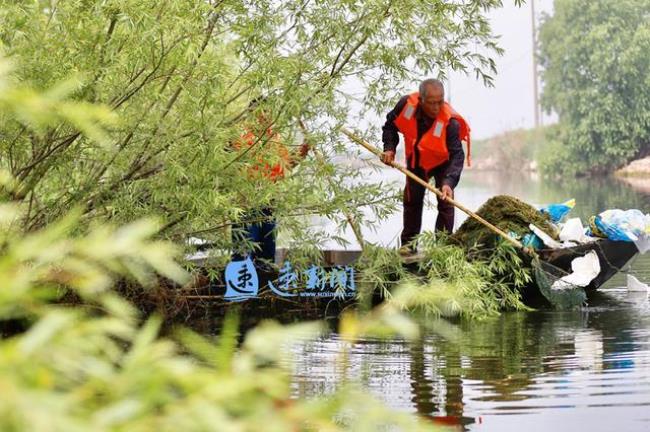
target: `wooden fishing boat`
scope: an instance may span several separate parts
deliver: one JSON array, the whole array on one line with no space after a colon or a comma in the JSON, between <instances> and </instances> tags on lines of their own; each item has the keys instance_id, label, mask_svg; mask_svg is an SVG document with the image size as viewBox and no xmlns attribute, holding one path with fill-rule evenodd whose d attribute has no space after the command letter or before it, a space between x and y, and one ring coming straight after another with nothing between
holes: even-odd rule
<instances>
[{"instance_id":1,"label":"wooden fishing boat","mask_svg":"<svg viewBox=\"0 0 650 432\"><path fill-rule=\"evenodd\" d=\"M541 262L539 266L533 270L533 281L521 291L523 302L533 307L537 307L550 304L554 306L564 308L578 305L583 302L587 294L596 290L604 284L625 267L627 263L639 253L635 244L631 242L614 241L607 239L601 239L593 242L560 249L544 249L536 251ZM584 288L576 287L578 292L573 289L558 290L554 292L549 291L551 283L572 273L572 263L574 259L585 256L592 251L596 252L600 266L600 273ZM415 269L423 257L414 256L405 260L405 266ZM532 266L532 260L528 254L521 252L522 261ZM546 289L540 285L546 281ZM542 271L544 275L539 276L537 271Z\"/></svg>"},{"instance_id":2,"label":"wooden fishing boat","mask_svg":"<svg viewBox=\"0 0 650 432\"><path fill-rule=\"evenodd\" d=\"M595 242L562 249L545 249L538 251L540 258L553 266L563 270L569 274L571 271L571 262L576 258L581 257L593 250L598 255L601 271L596 277L585 289L588 291L596 290L623 268L639 252L635 244L631 242L614 241L607 239L602 239Z\"/></svg>"}]
</instances>

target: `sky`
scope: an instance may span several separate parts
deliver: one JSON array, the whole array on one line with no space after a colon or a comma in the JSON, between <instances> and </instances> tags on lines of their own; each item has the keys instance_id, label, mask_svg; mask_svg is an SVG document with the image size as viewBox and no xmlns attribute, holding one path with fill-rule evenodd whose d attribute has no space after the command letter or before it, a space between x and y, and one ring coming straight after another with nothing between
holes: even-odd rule
<instances>
[{"instance_id":1,"label":"sky","mask_svg":"<svg viewBox=\"0 0 650 432\"><path fill-rule=\"evenodd\" d=\"M446 91L453 107L464 116L471 126L473 139L480 139L490 137L505 131L521 128L534 127L532 45L531 0L527 1L522 7L515 6L513 0L503 0L504 7L491 12L488 16L494 33L501 36L499 45L506 50L503 56L496 58L498 74L493 88L486 88L481 81L477 81L473 75L467 76L461 73L452 73ZM551 15L553 8L553 0L534 0L536 17L538 24L543 11ZM542 120L546 124L554 121L554 117L545 115Z\"/></svg>"}]
</instances>

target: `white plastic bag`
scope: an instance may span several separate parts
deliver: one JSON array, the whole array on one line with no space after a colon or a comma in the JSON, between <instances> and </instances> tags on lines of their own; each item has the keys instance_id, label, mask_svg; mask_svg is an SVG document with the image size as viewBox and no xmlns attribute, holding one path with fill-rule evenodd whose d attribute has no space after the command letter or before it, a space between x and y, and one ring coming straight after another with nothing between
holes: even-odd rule
<instances>
[{"instance_id":1,"label":"white plastic bag","mask_svg":"<svg viewBox=\"0 0 650 432\"><path fill-rule=\"evenodd\" d=\"M578 243L583 243L584 233L584 228L580 219L581 218L571 218L565 223L560 232L559 237L561 241L572 241Z\"/></svg>"},{"instance_id":2,"label":"white plastic bag","mask_svg":"<svg viewBox=\"0 0 650 432\"><path fill-rule=\"evenodd\" d=\"M625 211L618 209L611 209L603 212L598 215L595 220L596 226L612 240L633 242L638 240L643 235L650 234L650 215L644 215L640 210L634 209Z\"/></svg>"},{"instance_id":3,"label":"white plastic bag","mask_svg":"<svg viewBox=\"0 0 650 432\"><path fill-rule=\"evenodd\" d=\"M637 248L641 254L645 254L646 252L650 250L650 234L643 234L639 239L634 242Z\"/></svg>"},{"instance_id":4,"label":"white plastic bag","mask_svg":"<svg viewBox=\"0 0 650 432\"><path fill-rule=\"evenodd\" d=\"M601 268L598 256L595 251L592 250L584 256L576 258L571 262L572 273L561 278L553 283L550 289L557 290L578 287L586 287L591 281L597 277L601 270Z\"/></svg>"},{"instance_id":5,"label":"white plastic bag","mask_svg":"<svg viewBox=\"0 0 650 432\"><path fill-rule=\"evenodd\" d=\"M627 277L627 285L628 291L637 292L645 292L647 293L650 289L650 288L647 284L640 282L637 278L630 274L628 274Z\"/></svg>"},{"instance_id":6,"label":"white plastic bag","mask_svg":"<svg viewBox=\"0 0 650 432\"><path fill-rule=\"evenodd\" d=\"M537 235L548 248L557 249L562 247L562 244L558 242L551 237L541 229L533 224L530 224L529 227L533 233Z\"/></svg>"}]
</instances>

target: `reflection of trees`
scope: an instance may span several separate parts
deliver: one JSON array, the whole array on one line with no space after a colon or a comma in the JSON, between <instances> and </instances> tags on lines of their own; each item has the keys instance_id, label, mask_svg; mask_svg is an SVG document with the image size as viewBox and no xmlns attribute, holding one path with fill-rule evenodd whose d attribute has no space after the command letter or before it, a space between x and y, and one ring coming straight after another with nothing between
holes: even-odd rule
<instances>
[{"instance_id":1,"label":"reflection of trees","mask_svg":"<svg viewBox=\"0 0 650 432\"><path fill-rule=\"evenodd\" d=\"M503 314L497 318L480 324L477 332L476 323L464 327L465 338L461 345L461 352L470 358L470 366L463 371L465 378L480 380L494 389L495 398L502 400L517 400L522 398L513 393L529 386L532 382L530 377L539 371L538 362L529 363L530 357L538 356L534 340L527 325L527 314L523 313Z\"/></svg>"},{"instance_id":2,"label":"reflection of trees","mask_svg":"<svg viewBox=\"0 0 650 432\"><path fill-rule=\"evenodd\" d=\"M581 217L585 223L590 216L612 208L637 208L645 212L650 211L650 200L647 194L635 190L623 182L607 177L547 179L541 178L534 174L518 172L469 172L465 173L458 192L466 196L473 194L479 195L482 190L489 191L488 196L503 194L512 195L532 204L547 204L561 202L574 197L577 202L576 208L569 214L572 216Z\"/></svg>"},{"instance_id":3,"label":"reflection of trees","mask_svg":"<svg viewBox=\"0 0 650 432\"><path fill-rule=\"evenodd\" d=\"M450 329L449 324L445 324L444 338L436 336L426 338L412 346L410 374L413 402L418 412L427 416L438 414L452 416L465 423L473 419L465 417L462 380L476 380L481 382L481 401L517 401L529 398L531 394L523 394L522 390L530 389L535 383L538 375L546 373L563 373L570 369L599 369L609 367L602 358L623 351L632 351L636 342L630 332L624 330L634 328L641 318L628 306L611 305L612 299L607 297L608 306L601 310L597 307L592 311L550 311L506 313L496 318L480 322L461 322ZM444 391L444 410L435 400ZM437 323L428 321L427 327L437 333ZM603 300L597 298L595 306ZM427 357L426 352L433 353Z\"/></svg>"},{"instance_id":4,"label":"reflection of trees","mask_svg":"<svg viewBox=\"0 0 650 432\"><path fill-rule=\"evenodd\" d=\"M604 177L605 178L564 178L560 181L542 182L540 192L545 202L560 202L570 198L576 198L577 204L571 215L582 218L585 222L590 216L608 209L617 208L625 209L636 208L646 212L650 210L650 203L647 195L636 191L629 186L612 178Z\"/></svg>"}]
</instances>

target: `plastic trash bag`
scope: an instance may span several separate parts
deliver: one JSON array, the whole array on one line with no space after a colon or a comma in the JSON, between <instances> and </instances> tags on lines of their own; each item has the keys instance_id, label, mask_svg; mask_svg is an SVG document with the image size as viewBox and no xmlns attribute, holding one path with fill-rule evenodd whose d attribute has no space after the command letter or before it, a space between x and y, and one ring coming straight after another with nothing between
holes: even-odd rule
<instances>
[{"instance_id":1,"label":"plastic trash bag","mask_svg":"<svg viewBox=\"0 0 650 432\"><path fill-rule=\"evenodd\" d=\"M637 278L630 274L628 274L627 277L627 287L628 291L637 292L644 292L646 293L650 291L650 286L638 280Z\"/></svg>"},{"instance_id":2,"label":"plastic trash bag","mask_svg":"<svg viewBox=\"0 0 650 432\"><path fill-rule=\"evenodd\" d=\"M536 236L540 238L544 245L552 249L562 248L562 244L554 239L534 224L529 224L529 228Z\"/></svg>"},{"instance_id":3,"label":"plastic trash bag","mask_svg":"<svg viewBox=\"0 0 650 432\"><path fill-rule=\"evenodd\" d=\"M564 245L574 246L580 244L590 243L598 240L598 238L587 235L590 231L585 229L580 218L571 218L562 226L559 235L560 240L562 241Z\"/></svg>"},{"instance_id":4,"label":"plastic trash bag","mask_svg":"<svg viewBox=\"0 0 650 432\"><path fill-rule=\"evenodd\" d=\"M525 235L522 240L522 243L524 247L528 247L532 248L536 250L543 249L544 245L541 239L535 234L531 232Z\"/></svg>"},{"instance_id":5,"label":"plastic trash bag","mask_svg":"<svg viewBox=\"0 0 650 432\"><path fill-rule=\"evenodd\" d=\"M641 254L645 254L646 252L650 251L650 234L644 234L636 241L634 242L637 248Z\"/></svg>"},{"instance_id":6,"label":"plastic trash bag","mask_svg":"<svg viewBox=\"0 0 650 432\"><path fill-rule=\"evenodd\" d=\"M551 204L540 209L540 212L544 214L548 214L553 222L556 223L560 222L569 212L575 205L576 203L575 199L571 199L563 203L557 204Z\"/></svg>"},{"instance_id":7,"label":"plastic trash bag","mask_svg":"<svg viewBox=\"0 0 650 432\"><path fill-rule=\"evenodd\" d=\"M596 227L611 240L616 241L636 242L641 237L650 233L650 215L644 215L640 210L634 209L625 211L618 209L612 209L603 212L596 216L594 222Z\"/></svg>"},{"instance_id":8,"label":"plastic trash bag","mask_svg":"<svg viewBox=\"0 0 650 432\"><path fill-rule=\"evenodd\" d=\"M554 282L551 287L552 290L570 289L576 287L586 287L597 277L601 270L600 262L598 256L593 250L582 257L579 257L572 260L571 265L572 273L565 276Z\"/></svg>"},{"instance_id":9,"label":"plastic trash bag","mask_svg":"<svg viewBox=\"0 0 650 432\"><path fill-rule=\"evenodd\" d=\"M572 241L577 243L581 243L585 235L584 233L585 231L580 218L571 218L563 225L559 235L560 241Z\"/></svg>"}]
</instances>

